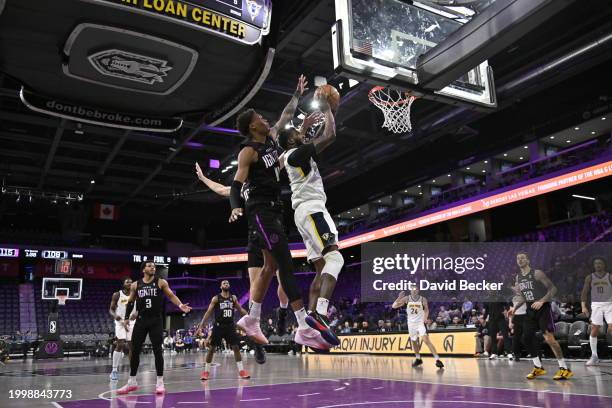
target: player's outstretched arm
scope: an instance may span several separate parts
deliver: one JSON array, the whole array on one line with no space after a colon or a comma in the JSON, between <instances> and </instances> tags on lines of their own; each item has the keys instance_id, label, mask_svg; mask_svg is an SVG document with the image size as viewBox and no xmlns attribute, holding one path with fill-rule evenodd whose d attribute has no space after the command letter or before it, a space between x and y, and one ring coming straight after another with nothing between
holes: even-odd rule
<instances>
[{"instance_id":1,"label":"player's outstretched arm","mask_svg":"<svg viewBox=\"0 0 612 408\"><path fill-rule=\"evenodd\" d=\"M252 147L248 146L241 150L238 156L238 167L231 186L229 197L232 210L229 220L229 222L233 222L243 215L243 212L241 196L241 192L243 184L248 178L250 166L257 158L257 152Z\"/></svg>"},{"instance_id":2,"label":"player's outstretched arm","mask_svg":"<svg viewBox=\"0 0 612 408\"><path fill-rule=\"evenodd\" d=\"M395 309L399 308L403 306L407 303L407 296L405 296L405 292L403 291L402 291L392 305L392 308Z\"/></svg>"},{"instance_id":3,"label":"player's outstretched arm","mask_svg":"<svg viewBox=\"0 0 612 408\"><path fill-rule=\"evenodd\" d=\"M203 316L203 317L201 321L198 326L199 329L202 329L210 318L214 310L215 305L217 304L218 300L217 296L214 296L211 301L207 310Z\"/></svg>"},{"instance_id":4,"label":"player's outstretched arm","mask_svg":"<svg viewBox=\"0 0 612 408\"><path fill-rule=\"evenodd\" d=\"M197 161L195 164L196 174L199 180L201 181L214 192L219 195L225 197L229 197L230 193L230 187L221 184L213 181L205 176L202 171Z\"/></svg>"},{"instance_id":5,"label":"player's outstretched arm","mask_svg":"<svg viewBox=\"0 0 612 408\"><path fill-rule=\"evenodd\" d=\"M336 138L336 130L335 119L332 111L326 99L322 98L319 102L322 107L322 111L324 115L325 119L324 126L324 130L322 135L314 140L313 143L318 154L321 152L334 142Z\"/></svg>"},{"instance_id":6,"label":"player's outstretched arm","mask_svg":"<svg viewBox=\"0 0 612 408\"><path fill-rule=\"evenodd\" d=\"M294 115L297 108L300 97L309 89L307 87L308 83L304 75L300 75L298 79L298 84L295 92L291 99L284 109L278 121L270 130L270 135L275 141L278 135L278 131L284 128L292 119Z\"/></svg>"},{"instance_id":7,"label":"player's outstretched arm","mask_svg":"<svg viewBox=\"0 0 612 408\"><path fill-rule=\"evenodd\" d=\"M170 290L169 285L165 279L159 279L159 286L162 290L168 299L174 304L182 311L185 313L191 312L191 307L187 304L183 304L175 294Z\"/></svg>"}]
</instances>

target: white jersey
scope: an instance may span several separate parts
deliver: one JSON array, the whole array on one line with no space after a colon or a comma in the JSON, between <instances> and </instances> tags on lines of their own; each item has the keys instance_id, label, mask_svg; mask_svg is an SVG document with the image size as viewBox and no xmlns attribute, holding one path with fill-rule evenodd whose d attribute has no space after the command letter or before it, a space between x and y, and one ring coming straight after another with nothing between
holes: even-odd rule
<instances>
[{"instance_id":1,"label":"white jersey","mask_svg":"<svg viewBox=\"0 0 612 408\"><path fill-rule=\"evenodd\" d=\"M117 307L115 312L117 316L122 317L120 318L125 319L127 318L126 314L129 296L124 294L123 290L119 290L119 298L117 303Z\"/></svg>"},{"instance_id":2,"label":"white jersey","mask_svg":"<svg viewBox=\"0 0 612 408\"><path fill-rule=\"evenodd\" d=\"M292 192L292 207L294 210L301 204L308 201L317 201L326 202L326 196L321 176L316 163L316 151L314 146L310 143L293 149L288 150L284 155L284 165L288 175ZM291 155L295 153L297 149L303 149L304 154L299 156L306 158L301 163L291 159Z\"/></svg>"},{"instance_id":3,"label":"white jersey","mask_svg":"<svg viewBox=\"0 0 612 408\"><path fill-rule=\"evenodd\" d=\"M599 277L597 274L593 273L591 275L591 303L607 303L612 302L612 278L609 273L605 273L603 277Z\"/></svg>"},{"instance_id":4,"label":"white jersey","mask_svg":"<svg viewBox=\"0 0 612 408\"><path fill-rule=\"evenodd\" d=\"M423 296L418 296L415 300L409 294L407 304L407 316L408 324L420 324L424 323L424 315Z\"/></svg>"}]
</instances>

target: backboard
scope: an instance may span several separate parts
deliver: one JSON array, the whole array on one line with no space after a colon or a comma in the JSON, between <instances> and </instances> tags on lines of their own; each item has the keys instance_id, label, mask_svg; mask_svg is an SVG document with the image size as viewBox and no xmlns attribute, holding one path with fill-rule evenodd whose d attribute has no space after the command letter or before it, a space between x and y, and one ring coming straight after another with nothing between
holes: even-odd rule
<instances>
[{"instance_id":1,"label":"backboard","mask_svg":"<svg viewBox=\"0 0 612 408\"><path fill-rule=\"evenodd\" d=\"M419 87L419 80L416 69L418 57L441 42L467 22L474 11L466 8L458 11L415 1L397 0L335 0L336 18L337 22L332 29L334 63L336 71L351 78L379 85L411 90L415 96L441 100L448 103L463 102L467 104L490 108L496 106L495 92L492 71L486 60L445 88L435 91L430 91Z\"/></svg>"},{"instance_id":2,"label":"backboard","mask_svg":"<svg viewBox=\"0 0 612 408\"><path fill-rule=\"evenodd\" d=\"M79 278L50 278L44 277L42 285L42 300L56 300L58 295L66 295L68 300L80 300L82 295L82 285L83 279Z\"/></svg>"}]
</instances>

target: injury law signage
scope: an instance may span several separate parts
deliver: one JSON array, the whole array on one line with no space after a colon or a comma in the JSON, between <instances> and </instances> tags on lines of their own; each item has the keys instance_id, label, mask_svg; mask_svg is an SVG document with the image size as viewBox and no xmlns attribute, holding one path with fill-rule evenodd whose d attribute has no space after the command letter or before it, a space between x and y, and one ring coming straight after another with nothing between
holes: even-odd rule
<instances>
[{"instance_id":1,"label":"injury law signage","mask_svg":"<svg viewBox=\"0 0 612 408\"><path fill-rule=\"evenodd\" d=\"M231 40L250 45L260 42L262 35L267 34L271 13L271 2L267 0L193 0L189 1L179 0L81 0L98 3L107 3L111 6L152 15L156 17L187 25L194 28L227 38Z\"/></svg>"},{"instance_id":2,"label":"injury law signage","mask_svg":"<svg viewBox=\"0 0 612 408\"><path fill-rule=\"evenodd\" d=\"M403 354L410 355L414 353L409 337L408 333L397 333L395 334L378 333L371 334L339 335L340 345L330 349L330 353L344 353L348 354L353 353L380 354ZM463 331L453 331L433 332L429 333L429 337L440 355L474 355L476 345L475 330L465 330ZM421 347L421 354L431 354L430 350L426 347Z\"/></svg>"}]
</instances>

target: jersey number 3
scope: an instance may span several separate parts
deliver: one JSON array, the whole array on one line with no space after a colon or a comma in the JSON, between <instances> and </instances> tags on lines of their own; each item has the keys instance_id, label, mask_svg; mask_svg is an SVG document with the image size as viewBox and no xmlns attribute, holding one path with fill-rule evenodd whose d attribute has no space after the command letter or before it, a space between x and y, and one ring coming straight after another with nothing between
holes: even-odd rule
<instances>
[{"instance_id":1,"label":"jersey number 3","mask_svg":"<svg viewBox=\"0 0 612 408\"><path fill-rule=\"evenodd\" d=\"M145 303L146 303L145 307L147 308L151 308L152 306L152 299L148 298L146 300L145 298Z\"/></svg>"}]
</instances>

